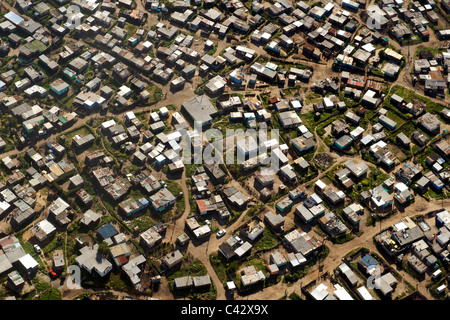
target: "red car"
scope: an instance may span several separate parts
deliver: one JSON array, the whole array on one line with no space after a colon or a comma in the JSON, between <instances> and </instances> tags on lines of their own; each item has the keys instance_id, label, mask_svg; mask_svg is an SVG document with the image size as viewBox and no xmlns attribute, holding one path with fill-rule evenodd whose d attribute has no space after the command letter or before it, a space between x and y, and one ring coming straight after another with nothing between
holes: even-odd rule
<instances>
[{"instance_id":1,"label":"red car","mask_svg":"<svg viewBox=\"0 0 450 320\"><path fill-rule=\"evenodd\" d=\"M57 276L57 273L55 272L51 269L49 270L49 274L54 280Z\"/></svg>"}]
</instances>

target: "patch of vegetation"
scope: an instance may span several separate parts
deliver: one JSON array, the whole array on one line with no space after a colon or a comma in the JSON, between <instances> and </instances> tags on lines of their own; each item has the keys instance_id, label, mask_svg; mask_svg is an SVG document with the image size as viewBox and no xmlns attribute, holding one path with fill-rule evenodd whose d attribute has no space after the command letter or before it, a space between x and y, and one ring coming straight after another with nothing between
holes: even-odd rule
<instances>
[{"instance_id":1,"label":"patch of vegetation","mask_svg":"<svg viewBox=\"0 0 450 320\"><path fill-rule=\"evenodd\" d=\"M255 244L254 243L254 248L259 251L267 251L273 249L278 246L281 242L281 240L271 231L267 228L265 228L262 235L260 239L259 238Z\"/></svg>"}]
</instances>

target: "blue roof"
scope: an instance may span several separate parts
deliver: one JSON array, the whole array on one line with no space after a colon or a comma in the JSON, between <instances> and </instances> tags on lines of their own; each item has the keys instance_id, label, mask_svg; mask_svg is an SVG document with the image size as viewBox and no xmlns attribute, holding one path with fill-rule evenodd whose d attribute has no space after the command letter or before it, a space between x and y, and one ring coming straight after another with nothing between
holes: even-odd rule
<instances>
[{"instance_id":1,"label":"blue roof","mask_svg":"<svg viewBox=\"0 0 450 320\"><path fill-rule=\"evenodd\" d=\"M377 266L378 264L378 263L373 257L368 254L366 254L358 263L363 266L368 267L373 266Z\"/></svg>"},{"instance_id":2,"label":"blue roof","mask_svg":"<svg viewBox=\"0 0 450 320\"><path fill-rule=\"evenodd\" d=\"M100 228L97 232L103 239L106 239L114 236L118 234L118 230L111 224L109 223L104 226Z\"/></svg>"},{"instance_id":3,"label":"blue roof","mask_svg":"<svg viewBox=\"0 0 450 320\"><path fill-rule=\"evenodd\" d=\"M147 206L149 203L149 201L145 198L144 197L138 200L138 202L143 206Z\"/></svg>"},{"instance_id":4,"label":"blue roof","mask_svg":"<svg viewBox=\"0 0 450 320\"><path fill-rule=\"evenodd\" d=\"M10 21L16 25L17 25L23 21L25 20L22 17L11 11L4 15Z\"/></svg>"}]
</instances>

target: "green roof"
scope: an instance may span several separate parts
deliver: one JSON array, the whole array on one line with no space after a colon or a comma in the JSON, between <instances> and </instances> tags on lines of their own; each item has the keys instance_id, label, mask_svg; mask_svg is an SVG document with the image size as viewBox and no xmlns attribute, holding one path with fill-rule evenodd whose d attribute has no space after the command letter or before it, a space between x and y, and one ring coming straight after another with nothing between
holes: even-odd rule
<instances>
[{"instance_id":1,"label":"green roof","mask_svg":"<svg viewBox=\"0 0 450 320\"><path fill-rule=\"evenodd\" d=\"M33 52L43 52L48 48L45 44L38 40L35 40L31 42L25 45L25 46Z\"/></svg>"},{"instance_id":2,"label":"green roof","mask_svg":"<svg viewBox=\"0 0 450 320\"><path fill-rule=\"evenodd\" d=\"M59 118L60 121L64 124L68 122L68 120L62 116L62 117Z\"/></svg>"}]
</instances>

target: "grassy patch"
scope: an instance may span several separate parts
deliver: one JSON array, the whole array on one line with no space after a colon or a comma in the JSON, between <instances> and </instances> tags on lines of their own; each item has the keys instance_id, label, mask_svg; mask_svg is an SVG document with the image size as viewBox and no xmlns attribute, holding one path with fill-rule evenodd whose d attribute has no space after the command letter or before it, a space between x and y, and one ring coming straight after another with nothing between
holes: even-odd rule
<instances>
[{"instance_id":1,"label":"grassy patch","mask_svg":"<svg viewBox=\"0 0 450 320\"><path fill-rule=\"evenodd\" d=\"M178 182L172 180L168 180L166 181L165 181L167 185L167 189L176 197L179 195L177 194L183 193L183 190ZM185 203L184 198L182 198L178 200L180 201L176 201L176 207L175 205L176 210L179 214L183 214L185 209Z\"/></svg>"},{"instance_id":2,"label":"grassy patch","mask_svg":"<svg viewBox=\"0 0 450 320\"><path fill-rule=\"evenodd\" d=\"M261 237L254 245L254 248L260 251L265 251L270 250L278 246L281 242L275 234L267 228L265 228Z\"/></svg>"}]
</instances>

